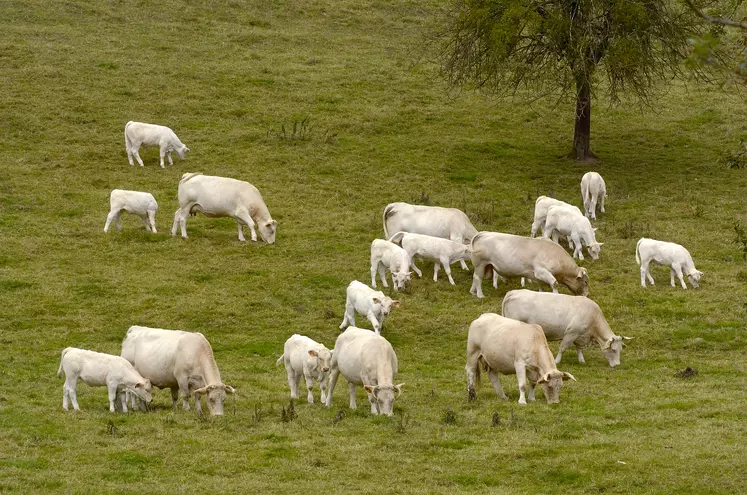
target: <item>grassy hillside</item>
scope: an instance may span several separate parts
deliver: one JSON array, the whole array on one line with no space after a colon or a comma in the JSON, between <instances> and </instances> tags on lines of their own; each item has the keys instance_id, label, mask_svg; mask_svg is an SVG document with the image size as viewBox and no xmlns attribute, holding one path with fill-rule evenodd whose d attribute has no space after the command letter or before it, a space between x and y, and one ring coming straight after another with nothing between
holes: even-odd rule
<instances>
[{"instance_id":1,"label":"grassy hillside","mask_svg":"<svg viewBox=\"0 0 747 495\"><path fill-rule=\"evenodd\" d=\"M182 2L178 1L7 1L0 4L0 479L1 493L354 493L722 493L743 491L747 467L747 377L745 324L747 268L733 239L733 222L745 222L746 174L716 164L720 151L734 146L746 131L742 95L681 83L661 96L657 113L595 103L591 145L602 161L592 166L565 160L571 142L572 108L492 101L470 93L450 97L428 66L412 67L412 50L440 7L437 1ZM339 380L333 408L295 404L296 420L283 422L281 409L289 405L285 371L274 366L286 338L296 331L333 346L343 314L345 286L355 278L370 284L368 261L370 240L382 236L381 209L389 202L402 200L463 208L479 229L528 234L535 196L546 193L580 205L579 178L592 167L605 177L610 195L596 237L604 243L600 262L582 262L590 271L591 291L616 333L634 337L613 371L596 348L587 350L584 366L568 351L560 368L579 378L562 389L560 405L549 407L544 400L519 408L515 376L502 378L510 402L500 401L485 383L475 403L467 403L464 366L467 327L482 312L499 311L503 293L520 285L515 280L495 291L485 280L486 300L469 295L470 275L455 266L456 287L427 277L413 282L383 330L397 352L404 389L391 420L347 409L347 386ZM80 414L61 410L62 380L55 377L62 348L74 346L118 354L125 331L132 324L200 331L211 341L224 381L239 390L223 417L214 420L171 409L168 391L156 392L154 413L109 415L105 389L79 385ZM228 219L189 218L190 240L169 237L179 176L196 171L248 180L258 187L279 226L276 245L237 242L235 222ZM643 235L685 244L704 273L700 291L669 288L667 269L654 269L657 286L642 290L634 257L635 242ZM156 149L141 153L147 167L128 166L122 128L130 120L168 124L192 150L187 159L160 170ZM124 232L102 233L112 188L148 190L159 200L158 235L147 234L136 217L123 216ZM685 380L676 373L690 365L698 375Z\"/></svg>"}]
</instances>

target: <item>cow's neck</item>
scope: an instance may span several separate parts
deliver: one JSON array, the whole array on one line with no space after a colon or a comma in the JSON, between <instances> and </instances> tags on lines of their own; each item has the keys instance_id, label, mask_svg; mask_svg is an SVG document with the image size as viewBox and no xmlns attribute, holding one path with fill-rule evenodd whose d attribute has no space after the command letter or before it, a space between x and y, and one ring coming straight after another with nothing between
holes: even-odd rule
<instances>
[{"instance_id":1,"label":"cow's neck","mask_svg":"<svg viewBox=\"0 0 747 495\"><path fill-rule=\"evenodd\" d=\"M200 367L202 371L203 378L205 385L213 385L222 383L220 374L212 353L208 354L205 354L200 357Z\"/></svg>"}]
</instances>

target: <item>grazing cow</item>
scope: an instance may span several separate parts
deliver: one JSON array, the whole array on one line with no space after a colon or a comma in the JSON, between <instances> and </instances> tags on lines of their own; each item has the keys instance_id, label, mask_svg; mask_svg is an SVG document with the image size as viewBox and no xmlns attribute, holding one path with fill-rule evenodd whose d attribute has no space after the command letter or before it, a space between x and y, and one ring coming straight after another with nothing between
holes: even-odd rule
<instances>
[{"instance_id":1,"label":"grazing cow","mask_svg":"<svg viewBox=\"0 0 747 495\"><path fill-rule=\"evenodd\" d=\"M63 409L68 411L68 398L72 403L74 410L80 410L77 400L77 383L78 377L89 386L106 386L108 390L109 409L113 414L116 410L115 401L120 401L123 412L127 412L125 392L130 392L148 404L152 399L152 389L151 382L140 375L130 363L121 357L77 348L68 347L61 352L61 361L57 374L60 378L64 371L66 378L63 390Z\"/></svg>"},{"instance_id":2,"label":"grazing cow","mask_svg":"<svg viewBox=\"0 0 747 495\"><path fill-rule=\"evenodd\" d=\"M422 273L417 267L414 262L414 257L417 256L429 260L434 261L434 273L433 280L437 281L439 269L442 265L451 285L456 285L451 274L450 265L458 261L462 261L470 259L471 254L467 245L446 239L427 235L410 233L399 231L390 238L390 242L399 243L409 256L412 269L417 273L418 277L422 277Z\"/></svg>"},{"instance_id":3,"label":"grazing cow","mask_svg":"<svg viewBox=\"0 0 747 495\"><path fill-rule=\"evenodd\" d=\"M254 225L255 220L262 239L269 244L274 244L277 227L277 222L271 218L269 211L256 187L247 182L229 178L203 175L199 173L184 173L178 185L178 196L180 207L176 212L171 232L172 236L176 235L177 227L181 226L181 236L187 239L186 222L188 215L200 212L209 217L230 217L236 220L238 227L238 241L245 241L242 225L247 225L250 229L252 241L257 241L257 236Z\"/></svg>"},{"instance_id":4,"label":"grazing cow","mask_svg":"<svg viewBox=\"0 0 747 495\"><path fill-rule=\"evenodd\" d=\"M458 209L407 204L402 202L388 204L383 210L383 224L385 236L388 240L395 233L400 231L427 235L449 239L456 242L467 244L477 232L465 213ZM464 270L468 270L465 260L461 260L460 264Z\"/></svg>"},{"instance_id":5,"label":"grazing cow","mask_svg":"<svg viewBox=\"0 0 747 495\"><path fill-rule=\"evenodd\" d=\"M164 126L130 121L125 126L125 141L129 164L134 167L133 156L137 160L140 166L144 166L143 162L138 151L141 146L158 146L160 150L160 167L165 169L164 162L164 157L166 156L170 165L173 165L171 152L176 152L182 161L185 157L186 153L190 151L180 140L172 129Z\"/></svg>"},{"instance_id":6,"label":"grazing cow","mask_svg":"<svg viewBox=\"0 0 747 495\"><path fill-rule=\"evenodd\" d=\"M584 207L587 216L596 221L596 209L597 203L599 200L600 212L605 213L604 203L606 195L606 185L601 175L595 172L588 172L582 177L581 184L581 190Z\"/></svg>"},{"instance_id":7,"label":"grazing cow","mask_svg":"<svg viewBox=\"0 0 747 495\"><path fill-rule=\"evenodd\" d=\"M636 261L640 266L641 286L646 288L646 276L652 286L654 284L654 280L649 271L649 264L652 262L659 265L670 266L670 285L675 288L675 274L677 275L683 289L688 289L683 277L683 273L687 276L690 283L694 288L698 288L703 272L696 269L690 253L682 246L678 244L645 238L641 238L636 244Z\"/></svg>"},{"instance_id":8,"label":"grazing cow","mask_svg":"<svg viewBox=\"0 0 747 495\"><path fill-rule=\"evenodd\" d=\"M155 215L158 209L158 205L152 194L144 192L115 189L110 192L110 211L105 222L104 232L108 232L111 223L115 222L119 231L123 229L122 228L120 217L123 211L136 215L142 218L147 231L157 233L155 222Z\"/></svg>"},{"instance_id":9,"label":"grazing cow","mask_svg":"<svg viewBox=\"0 0 747 495\"><path fill-rule=\"evenodd\" d=\"M474 269L472 286L469 292L480 298L484 297L482 290L482 278L493 269L500 278L509 277L523 277L544 282L550 285L553 291L557 293L557 283L564 285L575 294L587 296L589 292L589 279L586 269L579 267L561 246L547 239L539 239L492 232L481 232L472 238L471 249Z\"/></svg>"},{"instance_id":10,"label":"grazing cow","mask_svg":"<svg viewBox=\"0 0 747 495\"><path fill-rule=\"evenodd\" d=\"M398 307L400 303L398 300L393 300L379 291L375 291L361 282L354 280L349 285L346 290L346 306L344 318L339 328L342 330L350 325L355 326L355 312L365 315L367 319L371 322L376 333L380 333L382 328L385 317L388 316L392 308Z\"/></svg>"},{"instance_id":11,"label":"grazing cow","mask_svg":"<svg viewBox=\"0 0 747 495\"><path fill-rule=\"evenodd\" d=\"M222 415L226 393L233 394L235 389L223 383L209 343L203 334L138 326L131 326L122 344L122 356L130 362L138 372L150 380L154 387L171 389L173 407L176 409L180 392L182 397L184 410L189 410L188 399L194 394L196 413L202 414L201 395L207 395L207 404L211 415Z\"/></svg>"},{"instance_id":12,"label":"grazing cow","mask_svg":"<svg viewBox=\"0 0 747 495\"><path fill-rule=\"evenodd\" d=\"M405 284L410 280L410 275L409 268L411 264L411 259L407 252L401 247L389 241L379 239L375 239L371 244L370 263L371 279L373 288L377 287L375 278L377 271L384 287L388 287L386 276L387 269L391 272L392 276L393 287L395 291L405 288Z\"/></svg>"},{"instance_id":13,"label":"grazing cow","mask_svg":"<svg viewBox=\"0 0 747 495\"><path fill-rule=\"evenodd\" d=\"M599 345L610 366L614 367L620 364L620 356L625 340L631 340L630 337L618 336L613 333L599 306L592 300L582 296L573 296L562 294L542 293L526 290L512 290L505 294L502 305L502 313L504 317L542 326L548 341L561 341L555 361L560 364L564 351L575 343L579 363L585 364L582 348L595 342Z\"/></svg>"},{"instance_id":14,"label":"grazing cow","mask_svg":"<svg viewBox=\"0 0 747 495\"><path fill-rule=\"evenodd\" d=\"M319 381L321 392L321 401L323 405L326 401L327 380L330 368L331 352L322 344L316 342L310 338L295 333L284 343L284 352L276 362L276 366L282 362L285 366L287 373L291 399L298 399L299 393L299 384L301 376L305 378L307 390L307 400L309 404L314 404L313 391L314 379Z\"/></svg>"},{"instance_id":15,"label":"grazing cow","mask_svg":"<svg viewBox=\"0 0 747 495\"><path fill-rule=\"evenodd\" d=\"M582 247L586 246L590 255L593 260L599 259L599 255L602 244L597 242L595 238L595 230L591 225L588 218L580 214L576 210L561 206L554 206L548 209L545 226L543 230L543 238L551 238L554 242L558 243L558 234L561 234L569 239L569 245L573 250L573 256L583 261Z\"/></svg>"},{"instance_id":16,"label":"grazing cow","mask_svg":"<svg viewBox=\"0 0 747 495\"><path fill-rule=\"evenodd\" d=\"M340 372L348 382L350 399L350 408L356 409L356 385L362 385L367 392L372 414L392 415L395 395L399 396L403 383L394 386L394 378L397 373L398 365L396 355L390 343L383 337L369 330L354 327L350 327L339 335L336 341L332 356L328 395L326 404L329 408L332 404L333 392Z\"/></svg>"},{"instance_id":17,"label":"grazing cow","mask_svg":"<svg viewBox=\"0 0 747 495\"><path fill-rule=\"evenodd\" d=\"M540 227L544 228L548 211L551 206L564 206L573 209L579 213L579 215L584 215L577 207L553 198L545 196L539 196L535 203L534 220L531 229L530 237L535 237L537 232Z\"/></svg>"},{"instance_id":18,"label":"grazing cow","mask_svg":"<svg viewBox=\"0 0 747 495\"><path fill-rule=\"evenodd\" d=\"M527 394L530 401L534 401L534 387L537 383L542 386L547 402L551 404L560 402L558 396L563 380L576 380L570 373L558 371L541 326L521 322L492 313L485 313L471 323L468 334L466 371L467 377L468 395L471 401L476 398L475 381L479 384L481 362L485 368L499 398L507 399L500 383L498 374L516 374L520 393L519 404L526 405Z\"/></svg>"}]
</instances>

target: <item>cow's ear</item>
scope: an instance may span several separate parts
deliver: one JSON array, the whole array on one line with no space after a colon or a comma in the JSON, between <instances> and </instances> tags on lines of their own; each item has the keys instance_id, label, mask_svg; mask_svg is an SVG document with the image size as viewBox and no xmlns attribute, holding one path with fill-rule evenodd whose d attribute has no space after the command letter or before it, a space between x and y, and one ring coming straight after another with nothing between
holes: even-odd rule
<instances>
[{"instance_id":1,"label":"cow's ear","mask_svg":"<svg viewBox=\"0 0 747 495\"><path fill-rule=\"evenodd\" d=\"M394 387L397 393L397 396L399 396L402 392L401 388L403 387L405 383L402 383L398 384Z\"/></svg>"},{"instance_id":2,"label":"cow's ear","mask_svg":"<svg viewBox=\"0 0 747 495\"><path fill-rule=\"evenodd\" d=\"M562 375L563 382L564 381L570 380L577 381L573 375L567 372L563 372Z\"/></svg>"},{"instance_id":3,"label":"cow's ear","mask_svg":"<svg viewBox=\"0 0 747 495\"><path fill-rule=\"evenodd\" d=\"M273 219L274 220L272 220L268 223L271 225L277 225L277 221Z\"/></svg>"},{"instance_id":4,"label":"cow's ear","mask_svg":"<svg viewBox=\"0 0 747 495\"><path fill-rule=\"evenodd\" d=\"M364 388L367 391L365 392L372 393L373 395L374 391L374 387L373 387L369 385L365 385Z\"/></svg>"},{"instance_id":5,"label":"cow's ear","mask_svg":"<svg viewBox=\"0 0 747 495\"><path fill-rule=\"evenodd\" d=\"M602 347L602 350L606 350L609 349L614 339L612 338L611 338L607 340Z\"/></svg>"},{"instance_id":6,"label":"cow's ear","mask_svg":"<svg viewBox=\"0 0 747 495\"><path fill-rule=\"evenodd\" d=\"M400 305L400 301L398 300L393 300L391 305L393 306L391 307L398 307Z\"/></svg>"},{"instance_id":7,"label":"cow's ear","mask_svg":"<svg viewBox=\"0 0 747 495\"><path fill-rule=\"evenodd\" d=\"M309 350L308 352L309 356L314 357L318 357L318 353L317 352L313 350Z\"/></svg>"},{"instance_id":8,"label":"cow's ear","mask_svg":"<svg viewBox=\"0 0 747 495\"><path fill-rule=\"evenodd\" d=\"M544 375L537 381L537 384L547 383L548 381L548 377L549 373L548 373Z\"/></svg>"},{"instance_id":9,"label":"cow's ear","mask_svg":"<svg viewBox=\"0 0 747 495\"><path fill-rule=\"evenodd\" d=\"M381 300L379 298L375 297L373 297L373 303L376 304L381 304Z\"/></svg>"},{"instance_id":10,"label":"cow's ear","mask_svg":"<svg viewBox=\"0 0 747 495\"><path fill-rule=\"evenodd\" d=\"M143 388L145 387L145 383L144 382L140 382L135 385L136 390L137 389L139 388Z\"/></svg>"}]
</instances>

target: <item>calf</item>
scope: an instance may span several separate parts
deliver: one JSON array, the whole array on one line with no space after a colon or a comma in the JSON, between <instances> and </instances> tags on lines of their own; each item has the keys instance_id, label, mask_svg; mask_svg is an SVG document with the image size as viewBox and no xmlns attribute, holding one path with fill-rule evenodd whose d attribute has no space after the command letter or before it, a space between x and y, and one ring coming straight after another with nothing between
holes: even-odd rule
<instances>
[{"instance_id":1,"label":"calf","mask_svg":"<svg viewBox=\"0 0 747 495\"><path fill-rule=\"evenodd\" d=\"M319 381L321 392L321 403L326 403L327 380L330 368L331 352L322 344L316 342L308 337L294 334L285 342L284 352L277 361L276 365L284 363L287 373L291 399L298 399L300 377L305 376L307 391L307 400L309 404L314 404L313 391L314 379Z\"/></svg>"},{"instance_id":2,"label":"calf","mask_svg":"<svg viewBox=\"0 0 747 495\"><path fill-rule=\"evenodd\" d=\"M558 242L558 234L561 234L569 239L569 245L573 250L573 256L583 261L582 246L586 246L591 257L594 261L598 259L602 243L598 243L595 238L595 231L587 218L576 211L562 206L555 206L548 209L545 227L543 230L543 238L547 238L552 237L553 241Z\"/></svg>"},{"instance_id":3,"label":"calf","mask_svg":"<svg viewBox=\"0 0 747 495\"><path fill-rule=\"evenodd\" d=\"M384 287L388 287L386 276L387 269L391 272L393 285L395 291L405 288L406 282L410 280L410 275L409 268L411 264L411 258L404 249L392 242L375 238L371 245L370 262L370 269L373 289L377 287L375 278L377 271Z\"/></svg>"},{"instance_id":4,"label":"calf","mask_svg":"<svg viewBox=\"0 0 747 495\"><path fill-rule=\"evenodd\" d=\"M499 278L510 277L523 277L544 282L550 285L553 292L557 292L558 283L567 286L574 294L587 296L589 292L589 279L586 269L579 267L562 247L548 239L539 239L492 232L480 232L473 239L471 244L472 258L474 269L472 286L469 292L480 298L484 297L482 290L482 278L492 270L496 272Z\"/></svg>"},{"instance_id":5,"label":"calf","mask_svg":"<svg viewBox=\"0 0 747 495\"><path fill-rule=\"evenodd\" d=\"M121 232L122 228L120 217L123 211L139 216L143 220L146 230L150 232L157 233L155 222L155 215L158 209L158 205L152 194L144 192L115 189L110 192L110 211L105 222L104 232L108 232L111 223L114 221L118 228Z\"/></svg>"},{"instance_id":6,"label":"calf","mask_svg":"<svg viewBox=\"0 0 747 495\"><path fill-rule=\"evenodd\" d=\"M548 211L551 206L564 206L573 209L579 213L579 215L583 215L577 207L553 198L545 196L539 196L535 202L534 219L531 229L530 237L534 237L540 227L544 228Z\"/></svg>"},{"instance_id":7,"label":"calf","mask_svg":"<svg viewBox=\"0 0 747 495\"><path fill-rule=\"evenodd\" d=\"M422 234L449 239L459 243L468 244L472 238L477 232L465 213L458 209L429 206L415 205L399 202L387 205L383 212L383 222L384 232L387 239L399 231ZM465 260L461 260L460 264L464 270L468 270Z\"/></svg>"},{"instance_id":8,"label":"calf","mask_svg":"<svg viewBox=\"0 0 747 495\"><path fill-rule=\"evenodd\" d=\"M57 374L60 378L64 372L66 377L63 389L63 409L68 411L68 399L72 402L74 410L80 410L77 400L77 383L78 377L89 386L106 386L108 391L109 405L110 412L115 413L115 401L120 400L123 412L127 412L125 393L130 392L148 404L152 399L152 389L150 381L142 377L129 362L121 357L77 348L68 347L61 352L61 361Z\"/></svg>"},{"instance_id":9,"label":"calf","mask_svg":"<svg viewBox=\"0 0 747 495\"><path fill-rule=\"evenodd\" d=\"M126 148L129 164L134 167L133 156L142 167L144 165L138 151L141 146L158 146L160 150L160 167L165 169L164 162L164 157L166 156L170 165L173 165L171 152L176 152L182 161L185 157L186 153L190 151L170 128L164 126L131 121L126 124L124 129Z\"/></svg>"},{"instance_id":10,"label":"calf","mask_svg":"<svg viewBox=\"0 0 747 495\"><path fill-rule=\"evenodd\" d=\"M592 300L582 296L571 296L563 294L541 293L525 290L511 290L504 296L502 307L503 316L528 323L540 325L549 341L561 340L555 362L560 363L564 352L571 344L575 344L579 362L585 363L582 348L594 342L598 344L611 367L619 365L624 340L631 340L630 337L618 336L613 333L599 306Z\"/></svg>"},{"instance_id":11,"label":"calf","mask_svg":"<svg viewBox=\"0 0 747 495\"><path fill-rule=\"evenodd\" d=\"M398 300L393 300L379 291L375 291L361 282L354 280L348 286L346 292L346 306L344 318L339 328L343 330L349 325L355 326L355 312L365 315L373 326L374 330L377 334L381 331L385 317L388 316L392 308L398 307L400 303Z\"/></svg>"},{"instance_id":12,"label":"calf","mask_svg":"<svg viewBox=\"0 0 747 495\"><path fill-rule=\"evenodd\" d=\"M514 320L492 313L485 313L471 323L468 334L466 371L469 400L476 398L475 381L479 384L481 362L485 368L496 392L503 399L507 398L501 386L498 374L516 374L520 393L519 404L526 405L527 394L530 401L534 401L534 385L541 384L547 402L551 404L560 402L558 396L563 381L576 379L569 373L558 370L550 352L543 330L539 325L532 325Z\"/></svg>"},{"instance_id":13,"label":"calf","mask_svg":"<svg viewBox=\"0 0 747 495\"><path fill-rule=\"evenodd\" d=\"M183 409L189 410L188 400L194 395L196 414L202 414L201 396L206 394L208 408L212 415L222 415L226 394L235 394L235 388L223 384L209 341L200 333L195 333L138 326L131 326L122 344L122 356L130 362L138 372L150 380L153 385L159 388L171 388L173 408L176 409L180 392L183 400Z\"/></svg>"},{"instance_id":14,"label":"calf","mask_svg":"<svg viewBox=\"0 0 747 495\"><path fill-rule=\"evenodd\" d=\"M348 382L350 399L350 408L356 409L356 385L362 385L367 392L372 414L392 415L395 396L399 396L403 383L394 386L394 378L397 373L398 364L396 355L390 343L383 337L369 330L354 327L350 327L338 336L332 355L329 388L326 404L329 408L332 404L333 392L340 372Z\"/></svg>"},{"instance_id":15,"label":"calf","mask_svg":"<svg viewBox=\"0 0 747 495\"><path fill-rule=\"evenodd\" d=\"M646 288L646 277L653 286L654 280L649 271L649 264L652 262L659 265L670 266L670 286L675 287L675 274L677 275L683 289L688 289L683 277L683 273L687 276L690 283L694 288L698 288L703 272L696 269L690 253L682 246L678 244L645 238L641 238L636 244L636 261L640 266L641 286Z\"/></svg>"},{"instance_id":16,"label":"calf","mask_svg":"<svg viewBox=\"0 0 747 495\"><path fill-rule=\"evenodd\" d=\"M417 267L414 262L414 257L418 256L427 260L434 261L434 274L433 279L437 282L438 272L442 265L451 285L456 285L451 274L450 265L458 261L462 261L470 259L470 254L469 247L463 244L446 239L427 235L402 232L398 232L391 237L390 242L399 243L409 256L411 266L418 276L422 278L422 273Z\"/></svg>"},{"instance_id":17,"label":"calf","mask_svg":"<svg viewBox=\"0 0 747 495\"><path fill-rule=\"evenodd\" d=\"M601 175L595 172L588 172L582 177L581 184L581 192L586 216L596 220L596 208L598 200L601 213L605 213L604 203L606 195L606 188L605 183Z\"/></svg>"},{"instance_id":18,"label":"calf","mask_svg":"<svg viewBox=\"0 0 747 495\"><path fill-rule=\"evenodd\" d=\"M236 220L238 228L238 238L241 243L245 241L242 225L249 226L252 241L257 241L257 236L254 225L255 221L262 239L268 244L274 244L277 227L277 222L271 218L269 211L259 191L250 183L230 178L203 175L199 173L184 173L178 185L178 197L180 206L175 213L171 234L175 237L178 227L181 227L181 234L183 238L187 238L186 223L188 216L201 212L208 217L230 217Z\"/></svg>"}]
</instances>

